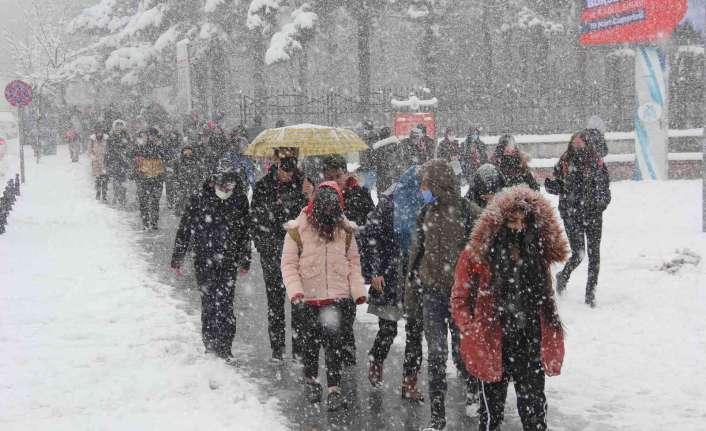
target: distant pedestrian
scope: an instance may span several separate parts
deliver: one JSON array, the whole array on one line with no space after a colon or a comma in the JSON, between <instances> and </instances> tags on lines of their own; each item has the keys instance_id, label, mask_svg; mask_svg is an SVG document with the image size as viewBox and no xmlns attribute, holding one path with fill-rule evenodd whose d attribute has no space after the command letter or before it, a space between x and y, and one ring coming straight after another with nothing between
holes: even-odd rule
<instances>
[{"instance_id":1,"label":"distant pedestrian","mask_svg":"<svg viewBox=\"0 0 706 431\"><path fill-rule=\"evenodd\" d=\"M109 177L107 173L105 160L107 148L107 143L109 136L103 133L103 126L98 126L94 134L90 136L89 141L88 153L91 160L91 165L92 173L95 179L96 196L96 200L101 200L107 203L107 193Z\"/></svg>"},{"instance_id":2,"label":"distant pedestrian","mask_svg":"<svg viewBox=\"0 0 706 431\"><path fill-rule=\"evenodd\" d=\"M494 164L486 163L478 168L471 179L469 188L465 198L482 208L485 208L492 198L497 193L505 187L505 181L503 176Z\"/></svg>"},{"instance_id":3,"label":"distant pedestrian","mask_svg":"<svg viewBox=\"0 0 706 431\"><path fill-rule=\"evenodd\" d=\"M127 124L122 120L118 119L113 122L113 126L109 136L106 157L107 173L113 185L113 204L117 204L124 208L127 202L125 184L130 169L129 152L131 148L131 138L127 130Z\"/></svg>"},{"instance_id":4,"label":"distant pedestrian","mask_svg":"<svg viewBox=\"0 0 706 431\"><path fill-rule=\"evenodd\" d=\"M541 194L523 185L507 189L495 197L485 210L476 225L471 240L460 256L455 271L455 279L451 299L453 319L461 333L460 353L468 372L480 380L479 431L499 430L503 421L505 403L509 382L514 381L518 411L524 431L547 430L546 415L545 375L551 376L560 374L564 353L563 331L551 281L550 265L565 259L568 252L566 242L551 205Z\"/></svg>"},{"instance_id":5,"label":"distant pedestrian","mask_svg":"<svg viewBox=\"0 0 706 431\"><path fill-rule=\"evenodd\" d=\"M539 191L539 185L533 175L529 167L529 155L521 152L514 137L506 134L501 136L495 149L492 161L503 175L506 186L510 187L516 185L525 184L535 191Z\"/></svg>"},{"instance_id":6,"label":"distant pedestrian","mask_svg":"<svg viewBox=\"0 0 706 431\"><path fill-rule=\"evenodd\" d=\"M174 169L176 184L176 199L174 209L175 215L181 216L189 201L191 195L199 191L200 187L204 180L204 176L201 164L199 159L194 151L192 146L186 145L181 150L180 155L175 164Z\"/></svg>"},{"instance_id":7,"label":"distant pedestrian","mask_svg":"<svg viewBox=\"0 0 706 431\"><path fill-rule=\"evenodd\" d=\"M463 177L468 181L472 178L476 170L482 165L489 162L486 144L481 139L481 129L476 127L471 127L465 140L461 148L461 155L460 157L462 173Z\"/></svg>"},{"instance_id":8,"label":"distant pedestrian","mask_svg":"<svg viewBox=\"0 0 706 431\"><path fill-rule=\"evenodd\" d=\"M159 217L159 202L161 198L166 170L165 165L168 157L160 141L160 134L156 128L151 128L138 136L132 157L136 167L138 201L144 230L157 230Z\"/></svg>"},{"instance_id":9,"label":"distant pedestrian","mask_svg":"<svg viewBox=\"0 0 706 431\"><path fill-rule=\"evenodd\" d=\"M611 200L610 181L607 168L594 147L588 145L589 131L583 131L573 135L566 151L561 157L554 169L554 178L545 180L545 188L550 193L559 195L559 209L571 247L572 255L566 265L557 275L557 291L562 294L566 288L570 275L583 259L587 245L589 263L585 299L586 304L595 308L595 293L600 267L600 247L602 235L602 215Z\"/></svg>"},{"instance_id":10,"label":"distant pedestrian","mask_svg":"<svg viewBox=\"0 0 706 431\"><path fill-rule=\"evenodd\" d=\"M366 295L357 245L354 237L356 227L345 218L343 195L335 182L324 182L318 188L306 209L293 221L287 224L288 234L285 238L281 262L282 274L289 298L294 306L301 306L304 374L309 401L313 403L321 401L322 389L317 379L319 366L319 350L324 347L328 390L327 407L331 412L337 410L345 405L340 388L341 379L344 320L350 309L365 302Z\"/></svg>"},{"instance_id":11,"label":"distant pedestrian","mask_svg":"<svg viewBox=\"0 0 706 431\"><path fill-rule=\"evenodd\" d=\"M176 236L171 266L180 275L183 262L190 244L194 252L194 264L197 282L201 295L202 306L201 315L203 342L207 353L213 353L231 363L233 363L232 344L236 329L236 316L234 312L234 294L237 277L248 273L251 259L249 206L244 187L239 177L226 166L210 178L203 186L201 191L191 196L182 216Z\"/></svg>"},{"instance_id":12,"label":"distant pedestrian","mask_svg":"<svg viewBox=\"0 0 706 431\"><path fill-rule=\"evenodd\" d=\"M76 128L72 127L64 133L64 140L67 144L69 148L70 156L72 162L75 163L79 161L79 157L81 150L81 138Z\"/></svg>"}]
</instances>

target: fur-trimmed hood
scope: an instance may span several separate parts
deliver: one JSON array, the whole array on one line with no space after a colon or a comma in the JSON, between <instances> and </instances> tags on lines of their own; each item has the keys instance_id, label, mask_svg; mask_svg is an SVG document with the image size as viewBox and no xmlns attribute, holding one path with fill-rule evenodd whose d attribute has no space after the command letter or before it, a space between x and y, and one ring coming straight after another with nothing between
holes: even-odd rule
<instances>
[{"instance_id":1,"label":"fur-trimmed hood","mask_svg":"<svg viewBox=\"0 0 706 431\"><path fill-rule=\"evenodd\" d=\"M548 200L539 193L524 185L520 185L506 189L497 195L488 205L478 221L467 246L472 260L480 263L487 264L488 254L499 231L510 214L518 209L533 215L545 255L545 259L548 263L565 261L569 254L569 246L558 220L556 212Z\"/></svg>"}]
</instances>

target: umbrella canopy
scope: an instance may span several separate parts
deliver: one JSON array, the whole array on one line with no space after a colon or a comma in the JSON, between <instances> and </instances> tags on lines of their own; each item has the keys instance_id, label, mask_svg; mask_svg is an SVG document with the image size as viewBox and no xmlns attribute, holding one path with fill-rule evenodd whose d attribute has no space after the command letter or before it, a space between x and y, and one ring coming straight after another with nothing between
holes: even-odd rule
<instances>
[{"instance_id":1,"label":"umbrella canopy","mask_svg":"<svg viewBox=\"0 0 706 431\"><path fill-rule=\"evenodd\" d=\"M349 129L329 127L309 124L301 124L277 128L267 129L260 133L242 154L258 157L267 157L272 155L273 148L289 147L298 149L300 157L335 154L343 154L365 150L369 148L356 133Z\"/></svg>"}]
</instances>

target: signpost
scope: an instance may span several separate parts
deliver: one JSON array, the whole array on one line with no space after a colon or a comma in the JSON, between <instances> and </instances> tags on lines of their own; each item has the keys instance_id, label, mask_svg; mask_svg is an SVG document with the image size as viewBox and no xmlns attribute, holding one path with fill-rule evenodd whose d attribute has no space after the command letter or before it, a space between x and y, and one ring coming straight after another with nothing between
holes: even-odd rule
<instances>
[{"instance_id":1,"label":"signpost","mask_svg":"<svg viewBox=\"0 0 706 431\"><path fill-rule=\"evenodd\" d=\"M6 99L10 104L18 109L18 120L20 128L18 135L20 162L21 183L25 183L24 150L22 140L22 136L24 132L23 127L22 114L21 110L32 102L32 87L24 81L16 80L9 83L5 88L4 94Z\"/></svg>"}]
</instances>

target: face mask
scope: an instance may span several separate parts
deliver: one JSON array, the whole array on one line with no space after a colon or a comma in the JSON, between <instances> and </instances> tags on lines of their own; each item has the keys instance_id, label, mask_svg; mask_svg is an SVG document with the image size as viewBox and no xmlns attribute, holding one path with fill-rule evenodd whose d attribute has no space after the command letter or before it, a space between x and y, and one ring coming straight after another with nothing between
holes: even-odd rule
<instances>
[{"instance_id":1,"label":"face mask","mask_svg":"<svg viewBox=\"0 0 706 431\"><path fill-rule=\"evenodd\" d=\"M515 154L511 155L503 155L502 158L502 164L508 167L515 167L519 166L521 162L521 158L519 154Z\"/></svg>"},{"instance_id":2,"label":"face mask","mask_svg":"<svg viewBox=\"0 0 706 431\"><path fill-rule=\"evenodd\" d=\"M424 202L428 204L433 203L436 199L433 195L431 189L426 189L421 192Z\"/></svg>"},{"instance_id":3,"label":"face mask","mask_svg":"<svg viewBox=\"0 0 706 431\"><path fill-rule=\"evenodd\" d=\"M228 191L228 192L220 190L218 187L214 187L215 194L221 199L224 200L228 199L233 193L233 190Z\"/></svg>"}]
</instances>

